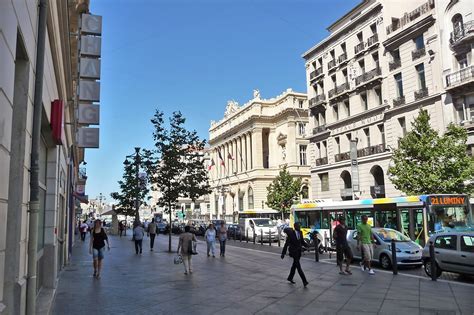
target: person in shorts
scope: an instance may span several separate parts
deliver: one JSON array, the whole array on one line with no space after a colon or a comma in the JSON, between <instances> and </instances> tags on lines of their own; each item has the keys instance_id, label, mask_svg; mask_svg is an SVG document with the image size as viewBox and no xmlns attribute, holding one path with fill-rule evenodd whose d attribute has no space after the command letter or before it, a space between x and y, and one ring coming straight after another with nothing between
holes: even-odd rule
<instances>
[{"instance_id":1,"label":"person in shorts","mask_svg":"<svg viewBox=\"0 0 474 315\"><path fill-rule=\"evenodd\" d=\"M89 251L93 256L93 262L94 272L93 276L99 280L102 267L102 262L104 258L105 246L106 241L107 243L108 251L110 248L109 240L105 231L102 227L102 222L98 218L94 223L94 227L91 232L90 248Z\"/></svg>"},{"instance_id":2,"label":"person in shorts","mask_svg":"<svg viewBox=\"0 0 474 315\"><path fill-rule=\"evenodd\" d=\"M339 223L334 230L333 233L336 244L337 262L340 269L340 274L342 275L349 274L353 274L350 270L350 265L353 257L352 252L348 244L347 239L347 231L348 229L345 223L345 217L339 217ZM343 269L344 255L346 260L346 265L345 272Z\"/></svg>"},{"instance_id":3,"label":"person in shorts","mask_svg":"<svg viewBox=\"0 0 474 315\"><path fill-rule=\"evenodd\" d=\"M371 261L373 258L373 248L374 238L372 233L371 226L368 222L368 218L365 214L362 217L362 222L357 227L357 250L362 251L364 259L364 266L361 266L361 270L364 271L364 267L368 268L370 276L376 274L371 267Z\"/></svg>"}]
</instances>

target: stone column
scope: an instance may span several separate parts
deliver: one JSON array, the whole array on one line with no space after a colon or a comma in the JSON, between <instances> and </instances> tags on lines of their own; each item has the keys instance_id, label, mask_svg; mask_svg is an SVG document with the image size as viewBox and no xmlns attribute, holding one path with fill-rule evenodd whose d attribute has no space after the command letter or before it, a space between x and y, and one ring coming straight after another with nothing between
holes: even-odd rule
<instances>
[{"instance_id":1,"label":"stone column","mask_svg":"<svg viewBox=\"0 0 474 315\"><path fill-rule=\"evenodd\" d=\"M254 169L259 169L263 168L263 161L262 132L262 128L255 128L252 133L251 136L251 155L252 165Z\"/></svg>"},{"instance_id":2,"label":"stone column","mask_svg":"<svg viewBox=\"0 0 474 315\"><path fill-rule=\"evenodd\" d=\"M298 162L299 152L299 147L296 143L296 124L295 122L292 118L287 124L287 134L286 153L287 151L286 159L286 163L289 165L296 165L300 162Z\"/></svg>"}]
</instances>

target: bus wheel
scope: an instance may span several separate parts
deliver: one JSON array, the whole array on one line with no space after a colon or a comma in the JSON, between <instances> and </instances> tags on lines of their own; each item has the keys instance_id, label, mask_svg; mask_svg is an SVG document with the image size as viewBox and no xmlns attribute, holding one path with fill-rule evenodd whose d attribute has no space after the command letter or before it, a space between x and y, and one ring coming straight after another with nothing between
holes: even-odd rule
<instances>
[{"instance_id":1,"label":"bus wheel","mask_svg":"<svg viewBox=\"0 0 474 315\"><path fill-rule=\"evenodd\" d=\"M384 254L383 253L380 257L380 263L383 269L390 269L392 265L391 261L388 255Z\"/></svg>"}]
</instances>

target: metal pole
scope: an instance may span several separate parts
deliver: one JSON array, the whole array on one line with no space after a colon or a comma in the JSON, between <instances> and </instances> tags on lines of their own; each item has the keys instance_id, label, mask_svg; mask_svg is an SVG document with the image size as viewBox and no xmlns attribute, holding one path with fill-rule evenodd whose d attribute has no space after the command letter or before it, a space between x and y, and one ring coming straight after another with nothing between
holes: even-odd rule
<instances>
[{"instance_id":1,"label":"metal pole","mask_svg":"<svg viewBox=\"0 0 474 315\"><path fill-rule=\"evenodd\" d=\"M256 236L255 229L253 229L253 242L255 245L256 241Z\"/></svg>"},{"instance_id":2,"label":"metal pole","mask_svg":"<svg viewBox=\"0 0 474 315\"><path fill-rule=\"evenodd\" d=\"M135 210L135 221L138 222L139 222L140 219L139 214L139 201L140 187L139 170L140 162L140 158L139 153L140 149L139 147L135 147L135 151L136 153L135 157L136 173L136 182L137 188L136 186L137 192L136 190Z\"/></svg>"},{"instance_id":3,"label":"metal pole","mask_svg":"<svg viewBox=\"0 0 474 315\"><path fill-rule=\"evenodd\" d=\"M48 4L48 0L40 0L39 5L38 32L36 58L34 106L31 152L30 187L29 218L28 251L28 259L26 309L26 314L33 315L36 313L37 281L37 245L38 239L39 203L39 154L41 139L41 132L43 101L43 82L44 70L45 48L45 41L47 21Z\"/></svg>"},{"instance_id":4,"label":"metal pole","mask_svg":"<svg viewBox=\"0 0 474 315\"><path fill-rule=\"evenodd\" d=\"M281 231L279 228L278 233L278 247L282 246L281 245Z\"/></svg>"},{"instance_id":5,"label":"metal pole","mask_svg":"<svg viewBox=\"0 0 474 315\"><path fill-rule=\"evenodd\" d=\"M272 232L270 229L269 234L269 246L272 246L272 243L271 245L272 241Z\"/></svg>"},{"instance_id":6,"label":"metal pole","mask_svg":"<svg viewBox=\"0 0 474 315\"><path fill-rule=\"evenodd\" d=\"M313 238L314 236L315 248L315 261L318 262L319 262L319 243L318 234L316 233L315 232Z\"/></svg>"},{"instance_id":7,"label":"metal pole","mask_svg":"<svg viewBox=\"0 0 474 315\"><path fill-rule=\"evenodd\" d=\"M433 281L437 281L437 269L435 251L433 242L430 242L429 249L430 257L431 275L431 280Z\"/></svg>"},{"instance_id":8,"label":"metal pole","mask_svg":"<svg viewBox=\"0 0 474 315\"><path fill-rule=\"evenodd\" d=\"M171 234L172 226L171 227L172 222L171 203L168 203L169 217L169 252L172 252L171 244L172 240Z\"/></svg>"},{"instance_id":9,"label":"metal pole","mask_svg":"<svg viewBox=\"0 0 474 315\"><path fill-rule=\"evenodd\" d=\"M263 229L259 230L261 231L261 244L263 247Z\"/></svg>"},{"instance_id":10,"label":"metal pole","mask_svg":"<svg viewBox=\"0 0 474 315\"><path fill-rule=\"evenodd\" d=\"M394 239L392 239L391 242L391 248L392 260L392 264L393 274L396 275L398 274L398 268L396 252L396 243Z\"/></svg>"},{"instance_id":11,"label":"metal pole","mask_svg":"<svg viewBox=\"0 0 474 315\"><path fill-rule=\"evenodd\" d=\"M248 229L247 228L245 232L246 234L245 239L246 237L246 243L250 242L249 241L248 233Z\"/></svg>"}]
</instances>

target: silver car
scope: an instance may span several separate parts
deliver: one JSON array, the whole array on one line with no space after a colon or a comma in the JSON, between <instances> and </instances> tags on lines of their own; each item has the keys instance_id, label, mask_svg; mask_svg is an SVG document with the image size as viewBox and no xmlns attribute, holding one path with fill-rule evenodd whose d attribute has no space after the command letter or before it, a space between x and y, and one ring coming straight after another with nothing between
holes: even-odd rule
<instances>
[{"instance_id":1,"label":"silver car","mask_svg":"<svg viewBox=\"0 0 474 315\"><path fill-rule=\"evenodd\" d=\"M387 228L372 228L372 232L375 240L374 256L372 261L379 262L384 269L391 269L392 263L391 242L392 238L396 240L396 244L397 266L422 266L422 247L401 233L395 230ZM357 250L357 230L349 230L347 236L349 245L352 251L354 258L361 259L362 255L360 250Z\"/></svg>"},{"instance_id":2,"label":"silver car","mask_svg":"<svg viewBox=\"0 0 474 315\"><path fill-rule=\"evenodd\" d=\"M445 232L432 235L423 250L423 257L424 269L427 275L431 277L431 262L429 250L429 243L434 242L435 257L437 268L436 276L439 277L443 271L459 273L461 274L474 275L474 232L456 232Z\"/></svg>"}]
</instances>

